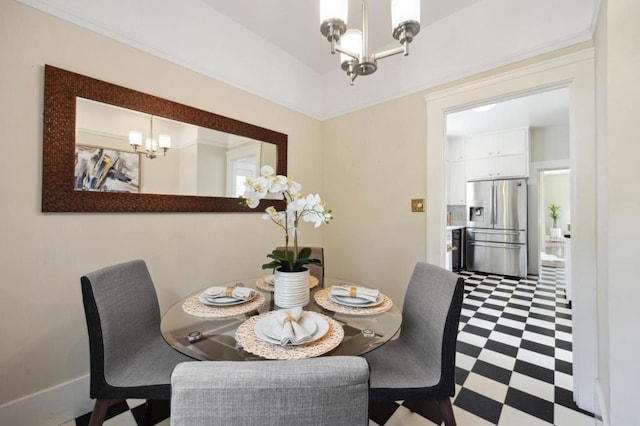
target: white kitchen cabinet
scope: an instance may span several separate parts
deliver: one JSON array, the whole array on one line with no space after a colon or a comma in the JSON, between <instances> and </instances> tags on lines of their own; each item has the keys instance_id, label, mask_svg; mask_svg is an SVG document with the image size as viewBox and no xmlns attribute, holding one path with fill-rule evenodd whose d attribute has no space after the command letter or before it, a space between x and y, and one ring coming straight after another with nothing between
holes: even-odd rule
<instances>
[{"instance_id":1,"label":"white kitchen cabinet","mask_svg":"<svg viewBox=\"0 0 640 426\"><path fill-rule=\"evenodd\" d=\"M452 138L448 140L447 160L452 162L459 161L465 161L465 139L461 138Z\"/></svg>"},{"instance_id":2,"label":"white kitchen cabinet","mask_svg":"<svg viewBox=\"0 0 640 426\"><path fill-rule=\"evenodd\" d=\"M465 154L465 138L452 138L448 140L447 151L447 205L464 205L466 202Z\"/></svg>"},{"instance_id":3,"label":"white kitchen cabinet","mask_svg":"<svg viewBox=\"0 0 640 426\"><path fill-rule=\"evenodd\" d=\"M476 135L467 137L465 141L465 160L477 159L508 155L526 154L528 150L528 128L519 129Z\"/></svg>"},{"instance_id":4,"label":"white kitchen cabinet","mask_svg":"<svg viewBox=\"0 0 640 426\"><path fill-rule=\"evenodd\" d=\"M467 181L490 179L496 179L520 177L528 177L528 161L523 153L519 155L512 155L472 160L465 161L465 172Z\"/></svg>"},{"instance_id":5,"label":"white kitchen cabinet","mask_svg":"<svg viewBox=\"0 0 640 426\"><path fill-rule=\"evenodd\" d=\"M452 161L448 163L448 194L447 205L466 205L466 189L465 166L465 161Z\"/></svg>"},{"instance_id":6,"label":"white kitchen cabinet","mask_svg":"<svg viewBox=\"0 0 640 426\"><path fill-rule=\"evenodd\" d=\"M467 137L465 141L465 172L467 181L487 179L493 179L523 177L528 177L529 160L528 155L528 129L524 128Z\"/></svg>"}]
</instances>

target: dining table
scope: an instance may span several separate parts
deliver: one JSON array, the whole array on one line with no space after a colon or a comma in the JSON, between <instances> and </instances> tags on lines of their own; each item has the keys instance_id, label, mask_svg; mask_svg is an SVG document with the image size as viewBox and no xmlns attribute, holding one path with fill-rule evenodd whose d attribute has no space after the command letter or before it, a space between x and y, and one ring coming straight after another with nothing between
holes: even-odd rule
<instances>
[{"instance_id":1,"label":"dining table","mask_svg":"<svg viewBox=\"0 0 640 426\"><path fill-rule=\"evenodd\" d=\"M374 350L390 340L399 333L402 319L400 307L386 295L380 292L376 303L366 308L356 304L345 305L337 302L332 293L332 286L341 286L349 288L365 288L365 286L336 278L326 277L320 282L314 276L309 279L309 303L302 307L304 313L324 326L319 338L306 344L294 345L283 345L267 341L262 336L260 326L270 320L280 308L274 304L274 290L267 275L215 284L216 288L228 288L243 287L254 290L251 300L227 306L214 306L204 303L203 294L209 286L201 289L181 299L166 311L161 320L161 332L167 343L180 352L196 360L209 360L232 361L266 359L292 359L319 356L348 355L361 355Z\"/></svg>"}]
</instances>

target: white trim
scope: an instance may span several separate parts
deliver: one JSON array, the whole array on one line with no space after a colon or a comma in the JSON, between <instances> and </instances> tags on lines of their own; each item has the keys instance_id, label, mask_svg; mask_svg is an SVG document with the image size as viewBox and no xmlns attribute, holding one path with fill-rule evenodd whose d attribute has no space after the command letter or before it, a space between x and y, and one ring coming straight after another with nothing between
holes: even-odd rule
<instances>
[{"instance_id":1,"label":"white trim","mask_svg":"<svg viewBox=\"0 0 640 426\"><path fill-rule=\"evenodd\" d=\"M595 383L595 391L596 407L595 416L597 425L608 426L610 425L608 412L604 397L604 394L602 389L600 380L598 378Z\"/></svg>"},{"instance_id":2,"label":"white trim","mask_svg":"<svg viewBox=\"0 0 640 426\"><path fill-rule=\"evenodd\" d=\"M97 136L109 138L117 140L126 141L127 143L127 147L130 147L129 142L129 138L125 136L114 133L107 132L96 130L77 127L77 132L80 133Z\"/></svg>"},{"instance_id":3,"label":"white trim","mask_svg":"<svg viewBox=\"0 0 640 426\"><path fill-rule=\"evenodd\" d=\"M77 378L0 405L0 425L41 425L45 426L61 424L92 411L94 402L89 397L89 375Z\"/></svg>"},{"instance_id":4,"label":"white trim","mask_svg":"<svg viewBox=\"0 0 640 426\"><path fill-rule=\"evenodd\" d=\"M181 149L196 145L202 145L214 147L219 148L228 149L229 147L227 142L221 142L213 140L197 138L183 143L175 148Z\"/></svg>"},{"instance_id":5,"label":"white trim","mask_svg":"<svg viewBox=\"0 0 640 426\"><path fill-rule=\"evenodd\" d=\"M450 88L444 89L429 93L424 96L425 101L429 102L472 90L534 74L586 60L592 60L595 56L595 51L593 46L585 49L564 55L541 62L529 65L493 76L484 78ZM564 82L554 82L547 85L542 85L535 88L534 92L543 92L555 87L565 87L568 85ZM475 102L473 104L489 103L483 100ZM505 100L504 96L492 98L493 99ZM468 109L467 105L455 109ZM519 97L519 94L513 97Z\"/></svg>"}]
</instances>

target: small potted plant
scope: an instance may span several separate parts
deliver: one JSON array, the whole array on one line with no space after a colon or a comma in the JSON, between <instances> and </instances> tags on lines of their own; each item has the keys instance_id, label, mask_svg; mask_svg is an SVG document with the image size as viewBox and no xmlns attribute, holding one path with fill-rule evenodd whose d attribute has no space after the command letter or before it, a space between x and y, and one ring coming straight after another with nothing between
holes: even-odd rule
<instances>
[{"instance_id":1,"label":"small potted plant","mask_svg":"<svg viewBox=\"0 0 640 426\"><path fill-rule=\"evenodd\" d=\"M549 212L549 217L554 221L550 230L550 236L556 238L562 237L562 230L558 226L557 222L560 217L560 206L553 203L551 203L548 208Z\"/></svg>"}]
</instances>

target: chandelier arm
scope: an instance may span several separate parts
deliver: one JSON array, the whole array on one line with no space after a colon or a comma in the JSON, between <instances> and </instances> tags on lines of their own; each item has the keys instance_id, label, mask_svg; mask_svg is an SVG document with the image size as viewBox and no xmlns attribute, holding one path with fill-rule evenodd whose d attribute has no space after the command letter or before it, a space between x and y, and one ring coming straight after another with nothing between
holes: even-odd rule
<instances>
[{"instance_id":1,"label":"chandelier arm","mask_svg":"<svg viewBox=\"0 0 640 426\"><path fill-rule=\"evenodd\" d=\"M368 4L367 0L362 0L362 57L369 57L368 35L369 31L368 26Z\"/></svg>"},{"instance_id":2,"label":"chandelier arm","mask_svg":"<svg viewBox=\"0 0 640 426\"><path fill-rule=\"evenodd\" d=\"M373 54L373 58L377 59L376 60L396 55L401 53L405 55L406 57L408 54L408 44L404 44L406 45L395 48L376 53Z\"/></svg>"},{"instance_id":3,"label":"chandelier arm","mask_svg":"<svg viewBox=\"0 0 640 426\"><path fill-rule=\"evenodd\" d=\"M359 54L348 50L343 48L341 45L337 44L335 46L335 50L348 56L356 60L360 59L359 58Z\"/></svg>"}]
</instances>

